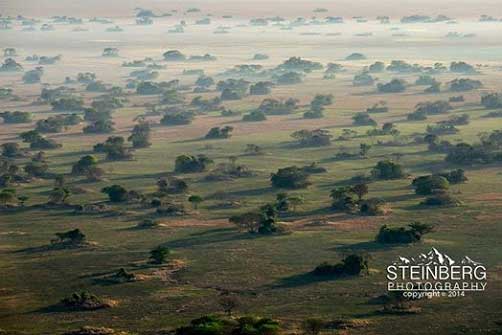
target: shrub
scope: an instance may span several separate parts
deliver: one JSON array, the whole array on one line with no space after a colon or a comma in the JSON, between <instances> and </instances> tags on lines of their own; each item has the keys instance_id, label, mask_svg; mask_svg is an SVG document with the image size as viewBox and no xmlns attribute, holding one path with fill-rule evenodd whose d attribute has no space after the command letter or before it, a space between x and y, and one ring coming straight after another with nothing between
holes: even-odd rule
<instances>
[{"instance_id":1,"label":"shrub","mask_svg":"<svg viewBox=\"0 0 502 335\"><path fill-rule=\"evenodd\" d=\"M169 248L161 246L158 246L158 247L150 251L150 258L152 262L153 263L157 264L161 264L166 262L170 254L170 252Z\"/></svg>"},{"instance_id":2,"label":"shrub","mask_svg":"<svg viewBox=\"0 0 502 335\"><path fill-rule=\"evenodd\" d=\"M348 55L345 59L349 61L360 60L365 60L366 58L367 57L363 54L359 53L353 53L349 55Z\"/></svg>"},{"instance_id":3,"label":"shrub","mask_svg":"<svg viewBox=\"0 0 502 335\"><path fill-rule=\"evenodd\" d=\"M163 56L166 61L182 61L186 60L186 56L179 51L177 50L169 50L164 53Z\"/></svg>"},{"instance_id":4,"label":"shrub","mask_svg":"<svg viewBox=\"0 0 502 335\"><path fill-rule=\"evenodd\" d=\"M65 232L55 234L57 238L56 239L51 241L51 243L56 244L76 245L80 245L86 243L87 239L86 240L86 235L81 232L79 228Z\"/></svg>"},{"instance_id":5,"label":"shrub","mask_svg":"<svg viewBox=\"0 0 502 335\"><path fill-rule=\"evenodd\" d=\"M374 198L373 199L369 199L364 201L360 201L360 213L363 215L375 216L379 215L383 215L387 213L387 212L384 206L387 204L382 199Z\"/></svg>"},{"instance_id":6,"label":"shrub","mask_svg":"<svg viewBox=\"0 0 502 335\"><path fill-rule=\"evenodd\" d=\"M128 198L128 194L127 190L123 187L119 185L115 184L115 185L108 186L102 189L101 192L107 194L111 202L123 202L127 200Z\"/></svg>"},{"instance_id":7,"label":"shrub","mask_svg":"<svg viewBox=\"0 0 502 335\"><path fill-rule=\"evenodd\" d=\"M76 292L72 294L68 297L61 300L61 305L67 308L79 310L95 310L110 307L112 306L96 296L86 291L82 291L80 292Z\"/></svg>"}]
</instances>

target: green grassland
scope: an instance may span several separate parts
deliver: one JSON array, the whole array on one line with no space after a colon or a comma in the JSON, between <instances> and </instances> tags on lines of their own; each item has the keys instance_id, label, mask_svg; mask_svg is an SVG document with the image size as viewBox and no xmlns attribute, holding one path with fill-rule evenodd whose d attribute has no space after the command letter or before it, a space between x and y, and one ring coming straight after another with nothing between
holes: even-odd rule
<instances>
[{"instance_id":1,"label":"green grassland","mask_svg":"<svg viewBox=\"0 0 502 335\"><path fill-rule=\"evenodd\" d=\"M30 196L26 209L0 212L0 329L19 334L55 334L84 325L105 326L146 334L178 326L204 314L222 313L217 301L222 291L234 292L243 301L236 313L270 316L282 321L287 330L294 331L302 319L315 316L328 320L343 318L367 320L365 328L350 330L355 334L496 334L502 319L502 270L500 242L502 238L502 172L500 165L464 166L469 182L451 186L451 192L464 203L461 207L431 209L417 206L423 198L414 194L410 178L369 183L369 196L384 198L393 211L385 216L368 217L339 213L330 209L330 190L357 175L367 174L378 161L400 154L399 163L413 176L455 168L444 162L444 155L428 152L425 143L394 146L377 145L377 140L391 140L391 136L365 137L370 127L353 127L351 117L380 100L386 100L391 111L373 116L381 124L394 121L403 136L424 133L427 126L455 114L468 113L472 119L469 125L459 127L460 133L441 137L453 141L477 142L479 133L502 129L502 119L482 118L488 112L479 105L480 90L464 94L466 101L446 115L431 116L424 122L405 121L417 102L447 99L452 93L429 95L421 93L423 88L411 87L402 94L377 94L374 88L356 88L351 85L352 72L340 74L334 81L321 80L321 73L314 72L301 84L274 88L272 97L296 97L306 105L315 94L335 94L335 104L326 108L324 119L302 120L302 107L293 115L268 117L263 123L243 123L240 117L223 117L215 112L197 117L191 125L153 128L151 147L134 151L133 161L106 161L103 154L97 154L99 166L105 170L105 180L93 184L79 178L69 178L68 186L80 189L68 199L74 204L108 201L100 188L114 183L148 194L155 191L157 178L173 172L175 158L182 154L205 154L220 164L234 155L254 172L254 176L227 181L206 181L204 173L182 175L189 185L189 193L201 195L204 199L198 210L182 218L158 218L164 226L154 229L133 229L144 217L154 217L154 211L135 204L112 205L113 214L75 215L71 209L46 209L32 205L46 202L54 181L41 179L16 187L17 193ZM456 298L437 298L416 302L423 310L418 314L402 316L378 314L381 306L371 303L371 299L386 292L385 268L400 255L411 256L435 247L456 258L467 255L486 264L488 271L487 291ZM279 168L293 165L302 166L317 162L329 172L311 176L312 186L289 192L305 196L305 204L281 218L289 229L286 235L258 236L242 232L226 221L229 217L273 201L280 190L271 187L269 175ZM147 263L150 250L159 245L170 247L173 257L186 265L166 280L156 278L114 285L104 285L95 279L123 268L134 273L144 273L152 270ZM50 172L69 173L74 162L91 151L93 145L106 139L107 135L90 136L81 133L81 126L74 126L65 133L49 136L64 144L61 149L47 151ZM353 252L368 255L370 272L366 277L320 280L307 274L322 261L334 262ZM373 241L381 224L404 226L413 221L433 224L435 228L422 242L406 246L384 246ZM71 293L83 289L117 301L117 306L111 309L83 312L59 312L49 308ZM290 136L293 130L327 128L336 139L349 126L361 136L348 141L334 141L329 147L299 148ZM35 248L48 244L56 232L81 229L95 245L87 248L67 250L39 250ZM128 137L135 116L144 113L143 98L131 94L128 105L114 112L113 117L118 129L114 134ZM232 138L221 140L202 139L210 127L230 125L235 128ZM247 97L241 101L225 103L230 109L246 111L257 106L264 97ZM341 151L357 152L360 143L373 144L367 158L335 159ZM29 125L9 127L0 124L2 142L11 141L19 132L31 129ZM476 76L485 83L485 91L496 90L502 82L499 73ZM37 120L52 114L47 106L31 106L25 102L18 102L19 109L34 111ZM243 149L251 143L263 146L265 155L246 156ZM227 201L239 201L243 206L229 209L218 206ZM437 76L445 82L454 78L451 74ZM317 220L327 220L326 225L305 224ZM384 82L395 76L382 74L379 79ZM416 76L399 76L413 83ZM87 102L93 96L84 92ZM195 95L186 94L187 102Z\"/></svg>"}]
</instances>

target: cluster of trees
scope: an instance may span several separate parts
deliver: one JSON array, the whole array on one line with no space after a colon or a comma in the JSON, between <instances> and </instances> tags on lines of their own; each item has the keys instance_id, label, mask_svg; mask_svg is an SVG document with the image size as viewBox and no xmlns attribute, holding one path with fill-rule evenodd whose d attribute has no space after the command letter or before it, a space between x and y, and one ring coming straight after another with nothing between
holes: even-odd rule
<instances>
[{"instance_id":1,"label":"cluster of trees","mask_svg":"<svg viewBox=\"0 0 502 335\"><path fill-rule=\"evenodd\" d=\"M177 112L173 113L168 113L164 114L164 115L160 121L160 124L163 125L167 126L184 125L189 124L193 121L194 117L193 113L189 112Z\"/></svg>"},{"instance_id":2,"label":"cluster of trees","mask_svg":"<svg viewBox=\"0 0 502 335\"><path fill-rule=\"evenodd\" d=\"M466 165L478 163L479 164L484 164L502 161L502 130L495 130L481 138L481 143L471 144L463 142L456 145L451 145L446 148L447 155L445 159L447 162Z\"/></svg>"},{"instance_id":3,"label":"cluster of trees","mask_svg":"<svg viewBox=\"0 0 502 335\"><path fill-rule=\"evenodd\" d=\"M248 91L250 84L251 83L243 79L234 79L230 78L225 80L219 81L216 86L216 89L221 92L221 97L220 95L221 100L240 100L245 96Z\"/></svg>"},{"instance_id":4,"label":"cluster of trees","mask_svg":"<svg viewBox=\"0 0 502 335\"><path fill-rule=\"evenodd\" d=\"M61 300L60 304L64 307L73 310L83 310L87 311L90 310L94 310L111 307L111 305L103 300L97 296L87 291L80 292L75 292L71 294L72 295Z\"/></svg>"},{"instance_id":5,"label":"cluster of trees","mask_svg":"<svg viewBox=\"0 0 502 335\"><path fill-rule=\"evenodd\" d=\"M382 200L377 198L365 199L363 198L368 192L368 185L365 183L361 183L351 186L341 186L331 190L330 195L332 202L332 209L353 213L359 213L363 215L382 215L387 212L386 203Z\"/></svg>"},{"instance_id":6,"label":"cluster of trees","mask_svg":"<svg viewBox=\"0 0 502 335\"><path fill-rule=\"evenodd\" d=\"M42 67L38 67L36 68L28 71L24 73L22 79L25 84L30 84L39 83L44 72Z\"/></svg>"},{"instance_id":7,"label":"cluster of trees","mask_svg":"<svg viewBox=\"0 0 502 335\"><path fill-rule=\"evenodd\" d=\"M79 228L72 230L64 232L56 233L56 239L52 240L51 243L54 244L75 245L75 246L84 244L88 241L87 240L86 236Z\"/></svg>"},{"instance_id":8,"label":"cluster of trees","mask_svg":"<svg viewBox=\"0 0 502 335\"><path fill-rule=\"evenodd\" d=\"M82 122L82 118L77 114L66 114L64 115L60 115L52 116L46 119L40 120L36 122L36 130L42 133L58 133L64 131L67 127L80 124Z\"/></svg>"},{"instance_id":9,"label":"cluster of trees","mask_svg":"<svg viewBox=\"0 0 502 335\"><path fill-rule=\"evenodd\" d=\"M58 99L53 100L51 103L53 111L60 112L65 112L82 111L84 108L84 103L83 99L79 97L69 96L67 97L62 97Z\"/></svg>"},{"instance_id":10,"label":"cluster of trees","mask_svg":"<svg viewBox=\"0 0 502 335\"><path fill-rule=\"evenodd\" d=\"M366 112L370 114L375 113L385 113L389 111L389 107L388 107L386 102L384 101L380 101L369 107L366 110Z\"/></svg>"},{"instance_id":11,"label":"cluster of trees","mask_svg":"<svg viewBox=\"0 0 502 335\"><path fill-rule=\"evenodd\" d=\"M417 64L410 64L402 60L393 60L390 65L387 66L387 71L393 72L404 73L413 73L420 72L424 69L421 65Z\"/></svg>"},{"instance_id":12,"label":"cluster of trees","mask_svg":"<svg viewBox=\"0 0 502 335\"><path fill-rule=\"evenodd\" d=\"M12 111L14 112L9 111L5 111L5 112L0 113L0 116L5 124L29 123L32 121L32 115L30 112Z\"/></svg>"},{"instance_id":13,"label":"cluster of trees","mask_svg":"<svg viewBox=\"0 0 502 335\"><path fill-rule=\"evenodd\" d=\"M374 178L377 179L389 180L390 179L399 179L405 177L405 173L404 170L400 164L393 162L389 160L384 160L378 162L372 170L371 173Z\"/></svg>"},{"instance_id":14,"label":"cluster of trees","mask_svg":"<svg viewBox=\"0 0 502 335\"><path fill-rule=\"evenodd\" d=\"M256 110L254 110L247 114L243 115L242 121L247 122L258 122L263 121L267 119L266 114L260 111Z\"/></svg>"},{"instance_id":15,"label":"cluster of trees","mask_svg":"<svg viewBox=\"0 0 502 335\"><path fill-rule=\"evenodd\" d=\"M298 130L291 134L291 137L298 141L299 146L311 146L316 147L323 146L327 146L331 145L331 141L332 135L326 130L322 129L308 130L304 129L302 130Z\"/></svg>"},{"instance_id":16,"label":"cluster of trees","mask_svg":"<svg viewBox=\"0 0 502 335\"><path fill-rule=\"evenodd\" d=\"M483 86L481 81L467 78L461 78L459 79L457 78L448 83L450 91L454 92L458 92L469 91L481 88Z\"/></svg>"},{"instance_id":17,"label":"cluster of trees","mask_svg":"<svg viewBox=\"0 0 502 335\"><path fill-rule=\"evenodd\" d=\"M33 130L25 132L20 134L20 138L26 143L29 143L31 149L43 149L41 150L56 149L63 146L52 139L45 138L41 135L38 130Z\"/></svg>"},{"instance_id":18,"label":"cluster of trees","mask_svg":"<svg viewBox=\"0 0 502 335\"><path fill-rule=\"evenodd\" d=\"M281 329L279 323L272 319L256 317L224 318L216 316L202 316L204 317L192 320L188 326L184 326L176 329L175 334L178 335L206 335L210 334L231 335L244 335L248 334L263 335L277 335ZM236 302L225 298L226 302L222 306L227 309L227 313L235 308Z\"/></svg>"},{"instance_id":19,"label":"cluster of trees","mask_svg":"<svg viewBox=\"0 0 502 335\"><path fill-rule=\"evenodd\" d=\"M291 167L280 168L276 173L272 173L270 180L273 187L289 189L296 189L305 188L311 184L309 180L309 174L302 168L295 166L289 166Z\"/></svg>"},{"instance_id":20,"label":"cluster of trees","mask_svg":"<svg viewBox=\"0 0 502 335\"><path fill-rule=\"evenodd\" d=\"M321 118L323 117L323 112L326 106L332 105L334 102L334 98L332 94L323 95L321 94L317 94L313 99L310 104L310 110L304 113L303 117L308 119Z\"/></svg>"},{"instance_id":21,"label":"cluster of trees","mask_svg":"<svg viewBox=\"0 0 502 335\"><path fill-rule=\"evenodd\" d=\"M481 103L485 108L490 109L502 108L502 94L500 93L491 93L486 95L482 96L481 101Z\"/></svg>"},{"instance_id":22,"label":"cluster of trees","mask_svg":"<svg viewBox=\"0 0 502 335\"><path fill-rule=\"evenodd\" d=\"M128 160L133 158L131 149L125 146L125 139L120 136L109 136L105 142L96 144L93 148L95 152L101 153L105 153L108 160Z\"/></svg>"},{"instance_id":23,"label":"cluster of trees","mask_svg":"<svg viewBox=\"0 0 502 335\"><path fill-rule=\"evenodd\" d=\"M151 141L150 143L151 135L151 128L148 122L141 122L135 125L131 131L131 135L128 137L128 141L132 143L133 148L137 149L141 148L145 148L151 146Z\"/></svg>"},{"instance_id":24,"label":"cluster of trees","mask_svg":"<svg viewBox=\"0 0 502 335\"><path fill-rule=\"evenodd\" d=\"M358 126L376 126L377 122L373 119L371 117L367 112L360 112L358 113L357 113L352 117L353 121L353 125Z\"/></svg>"},{"instance_id":25,"label":"cluster of trees","mask_svg":"<svg viewBox=\"0 0 502 335\"><path fill-rule=\"evenodd\" d=\"M23 71L23 68L21 64L17 63L14 59L10 58L8 58L4 60L3 64L0 65L0 72L18 72Z\"/></svg>"},{"instance_id":26,"label":"cluster of trees","mask_svg":"<svg viewBox=\"0 0 502 335\"><path fill-rule=\"evenodd\" d=\"M213 163L213 160L204 155L199 155L195 156L191 155L181 155L176 158L174 171L177 173L193 173L206 171L209 165Z\"/></svg>"},{"instance_id":27,"label":"cluster of trees","mask_svg":"<svg viewBox=\"0 0 502 335\"><path fill-rule=\"evenodd\" d=\"M97 119L89 124L83 128L83 132L87 134L107 134L111 133L115 130L113 121L109 119Z\"/></svg>"},{"instance_id":28,"label":"cluster of trees","mask_svg":"<svg viewBox=\"0 0 502 335\"><path fill-rule=\"evenodd\" d=\"M157 186L158 190L156 195L161 197L170 194L179 194L184 193L188 191L188 184L182 179L170 176L172 177L166 178L160 178L157 182Z\"/></svg>"},{"instance_id":29,"label":"cluster of trees","mask_svg":"<svg viewBox=\"0 0 502 335\"><path fill-rule=\"evenodd\" d=\"M308 73L317 70L322 70L323 68L322 64L320 63L304 59L300 57L291 57L285 61L281 64L274 70L279 71L295 71Z\"/></svg>"},{"instance_id":30,"label":"cluster of trees","mask_svg":"<svg viewBox=\"0 0 502 335\"><path fill-rule=\"evenodd\" d=\"M361 72L363 73L356 74L353 79L353 85L356 86L370 86L374 85L375 81L375 79L367 72Z\"/></svg>"},{"instance_id":31,"label":"cluster of trees","mask_svg":"<svg viewBox=\"0 0 502 335\"><path fill-rule=\"evenodd\" d=\"M102 169L97 166L98 161L97 158L91 155L87 155L80 158L77 162L73 164L71 174L77 176L86 176L88 180L93 181L97 181L101 180L104 173Z\"/></svg>"},{"instance_id":32,"label":"cluster of trees","mask_svg":"<svg viewBox=\"0 0 502 335\"><path fill-rule=\"evenodd\" d=\"M271 88L275 85L271 82L269 81L260 81L250 86L250 95L266 95L271 93Z\"/></svg>"},{"instance_id":33,"label":"cluster of trees","mask_svg":"<svg viewBox=\"0 0 502 335\"><path fill-rule=\"evenodd\" d=\"M477 73L475 67L463 61L459 61L457 62L451 62L449 70L452 72L468 74L472 74Z\"/></svg>"},{"instance_id":34,"label":"cluster of trees","mask_svg":"<svg viewBox=\"0 0 502 335\"><path fill-rule=\"evenodd\" d=\"M273 205L267 204L262 206L256 211L247 212L242 214L233 216L229 218L229 222L230 222L236 225L241 229L245 230L249 233L270 234L282 232L282 228L277 223L277 208Z\"/></svg>"},{"instance_id":35,"label":"cluster of trees","mask_svg":"<svg viewBox=\"0 0 502 335\"><path fill-rule=\"evenodd\" d=\"M193 98L190 104L192 106L197 107L200 111L204 112L208 112L213 111L219 109L221 103L221 99L219 97L215 97L211 99L204 99L200 96L198 96Z\"/></svg>"},{"instance_id":36,"label":"cluster of trees","mask_svg":"<svg viewBox=\"0 0 502 335\"><path fill-rule=\"evenodd\" d=\"M288 98L287 100L283 101L276 99L271 98L267 98L262 101L260 105L257 109L257 111L261 112L267 115L280 115L289 114L295 111L298 107L299 100L292 98Z\"/></svg>"},{"instance_id":37,"label":"cluster of trees","mask_svg":"<svg viewBox=\"0 0 502 335\"><path fill-rule=\"evenodd\" d=\"M431 225L425 224L418 222L414 222L405 227L390 227L386 225L382 225L376 237L376 241L380 243L389 244L405 244L414 243L420 241L425 234L431 232L433 228Z\"/></svg>"},{"instance_id":38,"label":"cluster of trees","mask_svg":"<svg viewBox=\"0 0 502 335\"><path fill-rule=\"evenodd\" d=\"M383 93L397 93L404 92L406 89L406 85L407 85L405 81L401 79L392 79L390 82L386 83L379 83L377 84L377 88L378 92Z\"/></svg>"},{"instance_id":39,"label":"cluster of trees","mask_svg":"<svg viewBox=\"0 0 502 335\"><path fill-rule=\"evenodd\" d=\"M407 120L425 120L427 117L427 115L434 115L443 114L448 112L454 108L447 101L437 100L439 101L423 102L419 103L415 106L415 110L407 116Z\"/></svg>"},{"instance_id":40,"label":"cluster of trees","mask_svg":"<svg viewBox=\"0 0 502 335\"><path fill-rule=\"evenodd\" d=\"M234 128L230 126L226 126L224 127L215 127L211 128L207 134L205 136L206 139L226 139L231 137L233 129Z\"/></svg>"},{"instance_id":41,"label":"cluster of trees","mask_svg":"<svg viewBox=\"0 0 502 335\"><path fill-rule=\"evenodd\" d=\"M274 76L274 77L278 85L291 85L298 84L302 82L303 82L304 75L300 73L292 71L291 71L280 74Z\"/></svg>"},{"instance_id":42,"label":"cluster of trees","mask_svg":"<svg viewBox=\"0 0 502 335\"><path fill-rule=\"evenodd\" d=\"M367 132L368 137L369 136L378 136L389 135L396 136L400 134L399 130L397 129L393 123L389 122L383 124L381 129L372 129Z\"/></svg>"}]
</instances>

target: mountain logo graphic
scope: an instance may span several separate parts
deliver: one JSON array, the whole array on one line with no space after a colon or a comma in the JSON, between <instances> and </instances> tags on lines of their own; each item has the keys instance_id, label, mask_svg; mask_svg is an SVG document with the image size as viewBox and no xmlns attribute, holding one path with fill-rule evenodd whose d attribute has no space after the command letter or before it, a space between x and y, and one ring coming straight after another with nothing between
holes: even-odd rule
<instances>
[{"instance_id":1,"label":"mountain logo graphic","mask_svg":"<svg viewBox=\"0 0 502 335\"><path fill-rule=\"evenodd\" d=\"M442 265L451 266L459 263L465 265L481 265L482 263L474 261L469 256L465 256L458 262L446 254L441 252L437 249L433 247L430 251L426 253L422 253L416 257L412 257L408 258L400 256L397 261L392 264L395 265L420 265L424 266L437 265Z\"/></svg>"}]
</instances>

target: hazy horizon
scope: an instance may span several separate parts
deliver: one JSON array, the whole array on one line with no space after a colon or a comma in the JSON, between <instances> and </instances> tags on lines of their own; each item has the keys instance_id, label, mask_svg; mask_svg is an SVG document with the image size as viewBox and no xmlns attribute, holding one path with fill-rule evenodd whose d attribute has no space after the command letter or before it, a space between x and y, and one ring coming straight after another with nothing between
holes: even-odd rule
<instances>
[{"instance_id":1,"label":"hazy horizon","mask_svg":"<svg viewBox=\"0 0 502 335\"><path fill-rule=\"evenodd\" d=\"M428 0L409 0L405 1L393 0L377 3L373 1L359 1L341 0L336 2L321 0L309 2L300 0L286 1L267 1L263 0L245 1L211 0L212 1L194 0L189 1L175 0L171 1L153 0L123 1L115 0L104 2L96 0L81 1L74 0L0 0L0 12L3 16L16 15L43 17L54 15L124 17L131 16L136 7L142 7L161 12L173 10L183 11L191 7L200 8L203 13L213 13L217 15L234 15L242 17L284 15L282 16L303 16L311 10L321 7L329 10L324 13L318 13L319 16L333 15L338 16L362 16L375 17L379 15L387 15L394 19L398 19L402 16L415 14L432 15L444 14L457 18L476 18L483 14L495 16L502 16L500 1L492 0L475 1L469 0L442 0L438 1Z\"/></svg>"}]
</instances>

